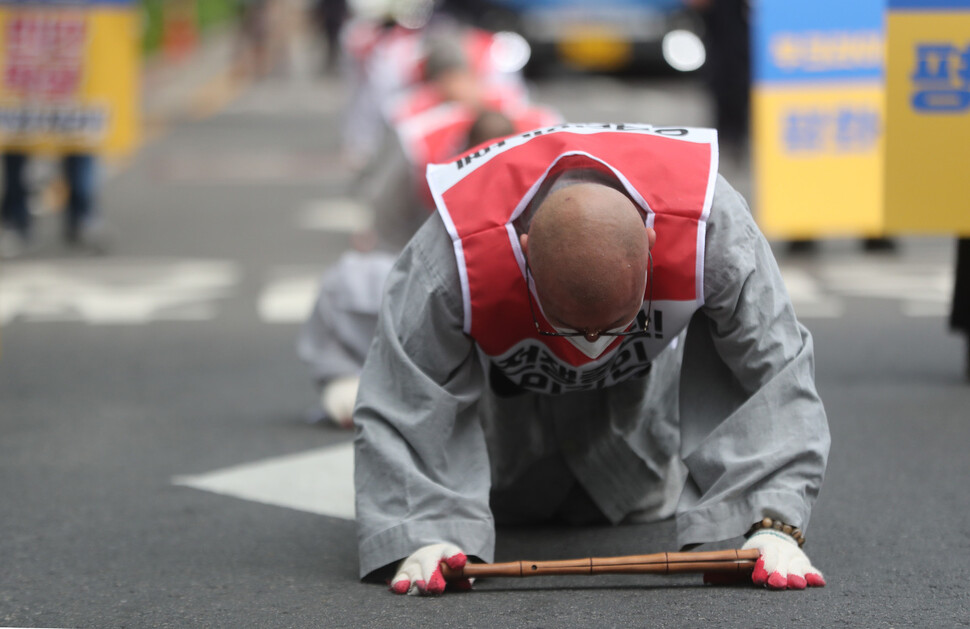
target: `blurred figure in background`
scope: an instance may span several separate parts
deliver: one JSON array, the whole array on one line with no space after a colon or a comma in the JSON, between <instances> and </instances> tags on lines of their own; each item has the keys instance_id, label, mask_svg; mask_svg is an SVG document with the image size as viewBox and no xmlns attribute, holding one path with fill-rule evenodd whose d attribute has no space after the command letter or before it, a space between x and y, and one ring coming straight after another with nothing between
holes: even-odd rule
<instances>
[{"instance_id":1,"label":"blurred figure in background","mask_svg":"<svg viewBox=\"0 0 970 629\"><path fill-rule=\"evenodd\" d=\"M355 195L374 211L375 219L372 236L384 249L399 250L434 209L424 178L426 164L447 160L468 147L469 133L478 116L489 110L509 119L512 130L504 135L559 123L563 120L557 112L530 104L524 82L517 73L498 70L491 66L493 34L475 29L460 28L449 24L429 27L420 42L421 56L416 59L417 80L402 78L397 89L381 99L383 141L355 183ZM416 68L400 64L399 71L410 73ZM412 41L400 51L414 53Z\"/></svg>"},{"instance_id":2,"label":"blurred figure in background","mask_svg":"<svg viewBox=\"0 0 970 629\"><path fill-rule=\"evenodd\" d=\"M352 414L359 383L359 375L375 331L384 282L398 253L378 249L367 253L352 251L343 255L336 265L323 274L312 312L300 331L297 346L299 356L308 366L319 393L319 415L312 418L345 429L352 428ZM480 114L466 127L465 146L471 148L493 139L506 136L514 131L514 123L500 112L487 111ZM405 178L397 190L397 212L406 212L404 221L397 219L401 237L412 235L432 210L413 211L416 206L424 207L415 194L414 182L409 179L410 168L401 171ZM387 194L387 206L381 210L384 214L393 212L393 194ZM396 220L392 213L387 220Z\"/></svg>"},{"instance_id":3,"label":"blurred figure in background","mask_svg":"<svg viewBox=\"0 0 970 629\"><path fill-rule=\"evenodd\" d=\"M418 64L420 60L421 34L419 30L402 27L389 16L356 16L348 22L341 35L342 58L341 71L349 92L342 128L342 145L343 160L352 171L360 171L378 154L386 132L383 111L384 103L405 86L419 80Z\"/></svg>"},{"instance_id":4,"label":"blurred figure in background","mask_svg":"<svg viewBox=\"0 0 970 629\"><path fill-rule=\"evenodd\" d=\"M93 253L103 253L107 246L104 226L98 215L96 197L98 186L98 158L90 153L69 153L62 157L63 174L67 184L68 193L63 213L63 239L66 244ZM0 258L8 259L18 257L31 248L33 235L33 221L30 209L30 192L26 179L29 155L18 152L5 152L3 156L3 177L4 187L0 208Z\"/></svg>"},{"instance_id":5,"label":"blurred figure in background","mask_svg":"<svg viewBox=\"0 0 970 629\"><path fill-rule=\"evenodd\" d=\"M359 374L375 331L384 282L396 256L386 252L361 253L352 251L343 255L334 266L323 273L312 312L302 327L297 342L298 355L309 368L319 394L320 406L313 414L312 421L324 421L347 430L352 427L352 413L359 381Z\"/></svg>"},{"instance_id":6,"label":"blurred figure in background","mask_svg":"<svg viewBox=\"0 0 970 629\"><path fill-rule=\"evenodd\" d=\"M956 261L955 279L951 313L949 322L952 329L963 334L965 338L965 377L970 382L970 238L965 237L958 239Z\"/></svg>"},{"instance_id":7,"label":"blurred figure in background","mask_svg":"<svg viewBox=\"0 0 970 629\"><path fill-rule=\"evenodd\" d=\"M347 0L312 0L313 4L312 9L315 24L322 35L324 40L326 55L323 67L329 73L336 73L341 59L341 33L343 26L349 15L349 10Z\"/></svg>"},{"instance_id":8,"label":"blurred figure in background","mask_svg":"<svg viewBox=\"0 0 970 629\"><path fill-rule=\"evenodd\" d=\"M348 50L348 62L356 67L359 91L348 112L356 122L348 138L349 153L369 156L369 161L358 173L353 193L374 215L372 229L355 235L357 251L346 254L322 276L314 308L299 334L298 353L309 368L319 391L321 420L349 429L360 371L374 331L384 281L395 257L435 209L425 178L428 163L446 162L469 149L495 139L562 122L562 116L549 108L531 105L519 70L500 67L495 62L498 43L493 33L446 22L426 25L419 29L405 28L393 21L355 20L348 28L344 40L357 46ZM380 127L381 144L372 146L376 128Z\"/></svg>"},{"instance_id":9,"label":"blurred figure in background","mask_svg":"<svg viewBox=\"0 0 970 629\"><path fill-rule=\"evenodd\" d=\"M456 24L446 16L433 15L419 25L403 26L392 13L375 16L356 16L347 25L342 35L345 62L343 66L351 94L347 105L343 139L345 159L354 170L362 170L372 160L379 159L382 146L400 121L443 102L458 101L473 107L486 106L504 110L502 102L527 100L527 91L521 72L528 55L515 63L515 45L494 33Z\"/></svg>"},{"instance_id":10,"label":"blurred figure in background","mask_svg":"<svg viewBox=\"0 0 970 629\"><path fill-rule=\"evenodd\" d=\"M268 75L273 69L276 54L274 38L274 6L279 0L238 0L239 26L236 60L236 73L240 76L262 78Z\"/></svg>"}]
</instances>

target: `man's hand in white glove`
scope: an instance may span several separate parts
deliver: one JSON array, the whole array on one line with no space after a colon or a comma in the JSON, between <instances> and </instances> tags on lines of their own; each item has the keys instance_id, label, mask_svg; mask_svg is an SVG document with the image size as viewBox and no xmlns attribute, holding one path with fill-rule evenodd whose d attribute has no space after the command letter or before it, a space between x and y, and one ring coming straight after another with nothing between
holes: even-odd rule
<instances>
[{"instance_id":1,"label":"man's hand in white glove","mask_svg":"<svg viewBox=\"0 0 970 629\"><path fill-rule=\"evenodd\" d=\"M465 554L455 544L439 543L422 547L401 562L390 584L391 591L398 594L438 595L444 593L446 585L457 590L469 590L473 584L469 578L446 584L440 566L442 560L452 569L459 569L465 566L467 559Z\"/></svg>"},{"instance_id":2,"label":"man's hand in white glove","mask_svg":"<svg viewBox=\"0 0 970 629\"><path fill-rule=\"evenodd\" d=\"M336 425L343 428L351 428L353 424L352 416L359 385L359 376L346 376L329 381L321 390L321 407L328 418Z\"/></svg>"},{"instance_id":3,"label":"man's hand in white glove","mask_svg":"<svg viewBox=\"0 0 970 629\"><path fill-rule=\"evenodd\" d=\"M824 577L812 564L807 556L798 545L794 538L780 531L772 529L760 529L753 534L741 548L744 550L757 548L762 554L757 561L752 576L752 581L758 585L764 585L772 589L803 589L807 586L820 587L825 585Z\"/></svg>"}]
</instances>

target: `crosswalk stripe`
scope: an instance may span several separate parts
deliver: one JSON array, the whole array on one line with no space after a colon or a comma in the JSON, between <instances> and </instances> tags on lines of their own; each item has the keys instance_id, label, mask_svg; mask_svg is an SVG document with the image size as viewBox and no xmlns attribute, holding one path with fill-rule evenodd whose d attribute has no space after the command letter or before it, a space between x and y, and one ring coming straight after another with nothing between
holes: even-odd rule
<instances>
[{"instance_id":1,"label":"crosswalk stripe","mask_svg":"<svg viewBox=\"0 0 970 629\"><path fill-rule=\"evenodd\" d=\"M351 198L335 198L311 201L304 206L298 216L297 223L300 228L308 230L315 230L342 233L355 233L365 231L373 226L373 211L367 206Z\"/></svg>"},{"instance_id":2,"label":"crosswalk stripe","mask_svg":"<svg viewBox=\"0 0 970 629\"><path fill-rule=\"evenodd\" d=\"M355 516L353 474L354 464L353 443L342 444L225 468L202 474L177 476L172 479L173 484L270 505L279 506L331 517L352 520Z\"/></svg>"},{"instance_id":3,"label":"crosswalk stripe","mask_svg":"<svg viewBox=\"0 0 970 629\"><path fill-rule=\"evenodd\" d=\"M259 318L266 323L285 324L301 323L306 320L313 306L319 283L319 273L302 272L291 277L285 277L274 280L261 292L257 306Z\"/></svg>"},{"instance_id":4,"label":"crosswalk stripe","mask_svg":"<svg viewBox=\"0 0 970 629\"><path fill-rule=\"evenodd\" d=\"M0 270L0 326L16 320L33 321L78 321L95 325L120 325L143 324L153 321L195 321L215 319L219 313L217 302L230 296L240 277L239 264L229 261L166 259L116 259L74 260L62 262L20 262Z\"/></svg>"},{"instance_id":5,"label":"crosswalk stripe","mask_svg":"<svg viewBox=\"0 0 970 629\"><path fill-rule=\"evenodd\" d=\"M244 278L239 263L229 260L118 257L84 260L75 259L51 261L20 260L0 268L0 326L18 322L74 321L97 325L133 325L161 321L210 321L219 317L229 307L224 303L235 295ZM848 299L879 299L895 303L890 309L906 317L921 318L946 316L952 296L953 271L942 264L887 265L844 263L806 267L781 265L781 271L797 315L803 319L844 317ZM269 324L298 324L305 320L313 305L324 266L293 266L272 267L263 277L254 309L260 321ZM370 219L361 218L354 206L339 201L308 206L300 221L315 229L355 231Z\"/></svg>"}]
</instances>

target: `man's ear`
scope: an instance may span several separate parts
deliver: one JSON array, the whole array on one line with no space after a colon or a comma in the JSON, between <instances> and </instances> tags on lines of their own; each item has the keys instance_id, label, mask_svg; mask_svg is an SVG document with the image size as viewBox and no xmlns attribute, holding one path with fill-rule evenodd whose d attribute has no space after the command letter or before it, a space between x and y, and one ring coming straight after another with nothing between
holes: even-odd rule
<instances>
[{"instance_id":1,"label":"man's ear","mask_svg":"<svg viewBox=\"0 0 970 629\"><path fill-rule=\"evenodd\" d=\"M527 242L528 244L528 234L524 233L520 235L520 246L522 251L526 258L529 256L527 251L528 247Z\"/></svg>"},{"instance_id":2,"label":"man's ear","mask_svg":"<svg viewBox=\"0 0 970 629\"><path fill-rule=\"evenodd\" d=\"M645 227L648 237L648 242L649 248L651 251L654 247L656 242L656 233L654 229L649 227Z\"/></svg>"}]
</instances>

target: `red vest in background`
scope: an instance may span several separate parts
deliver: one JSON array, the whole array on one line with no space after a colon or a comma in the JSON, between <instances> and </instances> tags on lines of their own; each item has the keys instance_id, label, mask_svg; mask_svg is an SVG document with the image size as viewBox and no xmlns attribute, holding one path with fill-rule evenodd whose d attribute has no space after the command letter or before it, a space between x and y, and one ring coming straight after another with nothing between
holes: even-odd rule
<instances>
[{"instance_id":1,"label":"red vest in background","mask_svg":"<svg viewBox=\"0 0 970 629\"><path fill-rule=\"evenodd\" d=\"M415 173L414 180L419 188L415 191L431 212L434 208L434 203L424 175L428 164L445 161L465 151L469 131L478 114L472 109L457 102L447 102L408 118L395 127L402 148ZM522 105L503 112L509 117L516 133L523 133L537 128L551 126L564 121L559 113L547 107Z\"/></svg>"},{"instance_id":2,"label":"red vest in background","mask_svg":"<svg viewBox=\"0 0 970 629\"><path fill-rule=\"evenodd\" d=\"M434 200L454 243L464 304L464 330L505 376L523 389L552 394L607 386L647 373L651 362L686 326L694 312L703 304L703 273L705 224L710 210L717 171L716 132L708 129L659 128L646 125L566 124L511 137L460 156L450 163L429 165L427 177ZM616 179L646 214L646 224L657 230L657 243L652 250L653 266L645 297L652 294L651 336L615 340L598 358L590 359L565 339L538 335L529 310L524 258L513 223L525 210L546 178L577 168L594 168ZM542 323L542 314L537 307L536 315Z\"/></svg>"}]
</instances>

